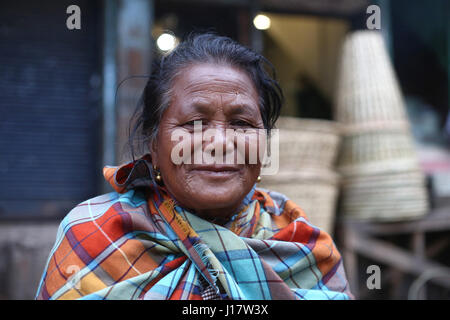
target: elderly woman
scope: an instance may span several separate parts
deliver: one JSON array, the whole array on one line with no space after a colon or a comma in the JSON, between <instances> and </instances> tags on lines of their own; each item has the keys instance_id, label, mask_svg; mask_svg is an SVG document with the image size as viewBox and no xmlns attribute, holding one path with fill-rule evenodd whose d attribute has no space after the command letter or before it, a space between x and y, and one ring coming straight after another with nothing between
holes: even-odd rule
<instances>
[{"instance_id":1,"label":"elderly woman","mask_svg":"<svg viewBox=\"0 0 450 320\"><path fill-rule=\"evenodd\" d=\"M340 255L328 234L310 224L301 208L281 194L256 188L261 168L261 158L255 163L234 161L208 163L187 160L191 155L184 148L181 155L173 149L181 142L176 132L188 137L196 134L196 126L201 125L201 133L208 129L215 129L213 140L200 142L200 151L204 152L211 144L227 153L236 151L236 141L225 136L226 130L272 129L280 113L282 94L277 82L266 71L269 63L260 55L226 37L204 34L190 37L156 63L142 96L142 109L138 116L132 140L139 134L149 153L121 167L105 167L104 176L116 191L83 202L73 209L61 223L54 248L50 254L37 294L37 299L282 299L351 299ZM245 139L245 151L250 150L251 139ZM192 155L199 149L190 141ZM174 161L174 154L180 155L184 161Z\"/></svg>"}]
</instances>

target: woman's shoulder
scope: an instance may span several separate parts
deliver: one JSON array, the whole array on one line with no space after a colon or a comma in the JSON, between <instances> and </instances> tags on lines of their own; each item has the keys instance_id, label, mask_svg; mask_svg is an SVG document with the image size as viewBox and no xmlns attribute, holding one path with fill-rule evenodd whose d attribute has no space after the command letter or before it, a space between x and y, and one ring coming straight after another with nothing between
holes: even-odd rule
<instances>
[{"instance_id":1,"label":"woman's shoulder","mask_svg":"<svg viewBox=\"0 0 450 320\"><path fill-rule=\"evenodd\" d=\"M100 195L86 200L80 203L70 210L61 223L62 227L70 226L86 222L91 222L100 219L106 215L110 216L123 214L132 211L134 212L140 209L145 210L146 204L146 200L143 194L136 190L131 190L124 193L112 192Z\"/></svg>"},{"instance_id":2,"label":"woman's shoulder","mask_svg":"<svg viewBox=\"0 0 450 320\"><path fill-rule=\"evenodd\" d=\"M292 201L289 197L284 194L274 190L264 188L256 187L253 197L259 200L261 204L274 214L280 214L287 209L285 208L294 206L300 208L299 206Z\"/></svg>"},{"instance_id":3,"label":"woman's shoulder","mask_svg":"<svg viewBox=\"0 0 450 320\"><path fill-rule=\"evenodd\" d=\"M265 210L273 215L279 216L288 214L292 217L304 217L307 221L307 216L301 207L287 196L281 193L276 191L263 188L256 188L255 193L253 197L259 200L260 204L264 207Z\"/></svg>"}]
</instances>

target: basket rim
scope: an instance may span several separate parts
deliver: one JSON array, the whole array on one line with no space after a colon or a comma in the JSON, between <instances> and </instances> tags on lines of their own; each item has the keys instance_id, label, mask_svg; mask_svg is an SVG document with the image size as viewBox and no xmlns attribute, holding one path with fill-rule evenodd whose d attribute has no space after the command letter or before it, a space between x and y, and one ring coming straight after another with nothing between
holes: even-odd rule
<instances>
[{"instance_id":1,"label":"basket rim","mask_svg":"<svg viewBox=\"0 0 450 320\"><path fill-rule=\"evenodd\" d=\"M288 183L295 182L299 183L310 182L315 182L318 184L333 185L338 186L341 180L341 176L339 173L329 170L309 167L305 167L300 171L289 170L281 171L274 175L262 176L263 180L269 183Z\"/></svg>"},{"instance_id":2,"label":"basket rim","mask_svg":"<svg viewBox=\"0 0 450 320\"><path fill-rule=\"evenodd\" d=\"M409 121L405 120L395 120L391 121L371 121L360 123L342 122L341 130L341 134L345 137L349 137L362 135L371 133L390 134L404 134L409 136L411 127Z\"/></svg>"},{"instance_id":3,"label":"basket rim","mask_svg":"<svg viewBox=\"0 0 450 320\"><path fill-rule=\"evenodd\" d=\"M331 120L311 118L304 118L289 116L280 116L275 124L275 129L286 131L303 131L307 132L326 133L337 135L341 135L342 126L339 122L335 120Z\"/></svg>"}]
</instances>

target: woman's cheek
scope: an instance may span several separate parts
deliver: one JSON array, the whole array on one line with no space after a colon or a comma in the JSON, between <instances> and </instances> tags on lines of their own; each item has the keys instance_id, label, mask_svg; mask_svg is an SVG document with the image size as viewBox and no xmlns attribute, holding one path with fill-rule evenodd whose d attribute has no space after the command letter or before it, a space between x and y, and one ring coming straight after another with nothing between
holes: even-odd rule
<instances>
[{"instance_id":1,"label":"woman's cheek","mask_svg":"<svg viewBox=\"0 0 450 320\"><path fill-rule=\"evenodd\" d=\"M192 155L194 147L193 139L192 135L187 131L183 129L176 129L171 133L169 142L171 146L170 151L170 160L174 166L175 165L190 164L192 161Z\"/></svg>"},{"instance_id":2,"label":"woman's cheek","mask_svg":"<svg viewBox=\"0 0 450 320\"><path fill-rule=\"evenodd\" d=\"M240 164L254 165L262 163L262 160L266 146L265 140L265 136L262 129L250 129L243 132L238 132L236 135L236 149L238 156L238 160Z\"/></svg>"}]
</instances>

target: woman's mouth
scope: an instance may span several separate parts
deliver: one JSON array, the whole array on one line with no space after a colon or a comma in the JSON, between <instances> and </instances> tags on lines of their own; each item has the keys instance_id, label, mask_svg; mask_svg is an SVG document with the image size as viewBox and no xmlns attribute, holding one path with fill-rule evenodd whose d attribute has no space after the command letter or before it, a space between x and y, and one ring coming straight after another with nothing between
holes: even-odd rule
<instances>
[{"instance_id":1,"label":"woman's mouth","mask_svg":"<svg viewBox=\"0 0 450 320\"><path fill-rule=\"evenodd\" d=\"M239 173L241 168L237 166L221 165L197 165L192 167L190 170L193 173L195 173L203 175L207 175L213 177L228 177L232 175Z\"/></svg>"}]
</instances>

